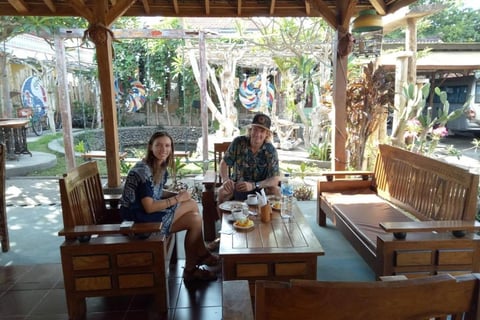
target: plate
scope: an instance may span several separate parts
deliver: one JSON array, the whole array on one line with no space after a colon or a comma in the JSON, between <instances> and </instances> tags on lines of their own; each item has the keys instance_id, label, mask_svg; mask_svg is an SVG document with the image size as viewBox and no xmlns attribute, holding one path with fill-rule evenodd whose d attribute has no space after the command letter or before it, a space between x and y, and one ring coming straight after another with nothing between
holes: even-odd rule
<instances>
[{"instance_id":1,"label":"plate","mask_svg":"<svg viewBox=\"0 0 480 320\"><path fill-rule=\"evenodd\" d=\"M281 211L281 201L279 200L270 200L270 204L273 210L277 211Z\"/></svg>"},{"instance_id":2,"label":"plate","mask_svg":"<svg viewBox=\"0 0 480 320\"><path fill-rule=\"evenodd\" d=\"M242 225L238 225L238 221L234 222L233 225L236 229L243 230L248 230L254 227L254 222L251 220L247 220L249 221L248 225L244 226Z\"/></svg>"},{"instance_id":3,"label":"plate","mask_svg":"<svg viewBox=\"0 0 480 320\"><path fill-rule=\"evenodd\" d=\"M232 211L232 208L236 205L242 206L242 202L240 201L226 201L219 205L219 207L221 210L228 211Z\"/></svg>"}]
</instances>

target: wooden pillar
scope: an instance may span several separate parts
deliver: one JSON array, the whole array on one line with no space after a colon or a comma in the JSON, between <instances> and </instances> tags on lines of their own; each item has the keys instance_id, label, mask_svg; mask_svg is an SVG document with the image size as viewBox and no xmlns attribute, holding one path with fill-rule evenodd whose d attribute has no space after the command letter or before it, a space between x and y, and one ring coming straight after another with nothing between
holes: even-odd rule
<instances>
[{"instance_id":1,"label":"wooden pillar","mask_svg":"<svg viewBox=\"0 0 480 320\"><path fill-rule=\"evenodd\" d=\"M70 102L68 91L67 71L65 51L64 38L58 35L57 34L54 38L56 61L57 77L59 102L58 106L61 115L63 134L63 139L65 151L65 155L67 170L68 171L75 167L75 158L73 138L72 127L72 122Z\"/></svg>"},{"instance_id":2,"label":"wooden pillar","mask_svg":"<svg viewBox=\"0 0 480 320\"><path fill-rule=\"evenodd\" d=\"M333 49L334 71L333 94L334 107L333 110L334 114L332 128L332 170L345 170L347 162L346 151L346 140L347 136L346 125L346 94L347 82L348 56L344 56L342 57L337 54L339 40L346 34L339 29L336 31L336 38L335 45Z\"/></svg>"},{"instance_id":3,"label":"wooden pillar","mask_svg":"<svg viewBox=\"0 0 480 320\"><path fill-rule=\"evenodd\" d=\"M207 62L205 48L205 35L203 31L199 31L199 57L200 85L200 91L201 99L200 103L202 131L202 142L203 146L202 149L203 169L205 172L208 168L208 119L207 96Z\"/></svg>"},{"instance_id":4,"label":"wooden pillar","mask_svg":"<svg viewBox=\"0 0 480 320\"><path fill-rule=\"evenodd\" d=\"M416 21L418 20L411 18L407 18L406 39L406 46L405 50L413 53L408 59L408 70L407 79L409 83L416 83L416 64L417 42L417 32Z\"/></svg>"}]
</instances>

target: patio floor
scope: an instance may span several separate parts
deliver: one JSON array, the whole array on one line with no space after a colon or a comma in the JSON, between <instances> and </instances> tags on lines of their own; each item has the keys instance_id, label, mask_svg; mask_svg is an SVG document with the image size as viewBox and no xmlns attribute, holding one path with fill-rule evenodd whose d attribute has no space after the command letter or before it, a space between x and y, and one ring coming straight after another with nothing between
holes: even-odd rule
<instances>
[{"instance_id":1,"label":"patio floor","mask_svg":"<svg viewBox=\"0 0 480 320\"><path fill-rule=\"evenodd\" d=\"M59 247L63 239L56 234L62 226L61 208L58 191L58 180L49 178L13 178L6 181L7 212L11 247L9 252L0 254L0 319L68 319L63 286L63 278L60 261ZM330 225L326 228L319 228L315 223L316 201L303 201L298 204L326 252L325 256L318 257L317 280L371 281L375 279L373 272L335 228ZM172 266L169 274L170 306L169 312L164 319L206 319L210 320L221 319L221 268L217 269L219 280L197 286L186 287L182 277L184 263L183 242L183 234L179 233L179 262ZM130 297L98 298L87 298L87 319L156 319L156 316L150 313L151 301L148 296L132 296Z\"/></svg>"}]
</instances>

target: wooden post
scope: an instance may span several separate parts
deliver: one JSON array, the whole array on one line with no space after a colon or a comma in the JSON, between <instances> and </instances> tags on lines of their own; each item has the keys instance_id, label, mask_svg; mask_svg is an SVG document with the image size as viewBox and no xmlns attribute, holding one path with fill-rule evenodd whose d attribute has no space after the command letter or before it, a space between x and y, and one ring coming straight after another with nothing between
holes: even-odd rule
<instances>
[{"instance_id":1,"label":"wooden post","mask_svg":"<svg viewBox=\"0 0 480 320\"><path fill-rule=\"evenodd\" d=\"M56 60L57 76L59 101L58 106L60 111L63 131L63 138L67 171L69 171L75 167L75 158L72 128L72 119L70 109L70 101L68 91L67 72L64 41L64 37L56 34L54 38ZM51 125L55 126L55 122Z\"/></svg>"},{"instance_id":2,"label":"wooden post","mask_svg":"<svg viewBox=\"0 0 480 320\"><path fill-rule=\"evenodd\" d=\"M202 142L203 146L202 150L203 166L205 172L208 168L208 120L207 97L207 81L206 77L207 73L207 63L205 51L205 36L203 31L199 31L199 49L200 53L199 57L200 71L200 79L201 111L202 135Z\"/></svg>"}]
</instances>

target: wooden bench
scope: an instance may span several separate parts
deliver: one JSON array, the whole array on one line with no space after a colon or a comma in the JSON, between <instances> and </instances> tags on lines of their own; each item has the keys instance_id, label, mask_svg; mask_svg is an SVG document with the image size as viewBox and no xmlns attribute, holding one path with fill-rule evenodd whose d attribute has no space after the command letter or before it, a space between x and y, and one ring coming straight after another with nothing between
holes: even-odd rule
<instances>
[{"instance_id":1,"label":"wooden bench","mask_svg":"<svg viewBox=\"0 0 480 320\"><path fill-rule=\"evenodd\" d=\"M368 282L336 282L294 279L287 282L266 281L262 280L257 281L255 285L255 300L254 311L256 320L297 319L307 320L322 319L429 319L473 319L480 319L479 302L479 274L467 274L455 277L447 274L434 276L414 279ZM240 284L231 285L224 282L223 287L223 319L253 319L251 308L244 302L249 293L240 291ZM244 317L236 317L240 305L244 310ZM228 301L238 301L239 305L235 308L225 308L233 304Z\"/></svg>"},{"instance_id":2,"label":"wooden bench","mask_svg":"<svg viewBox=\"0 0 480 320\"><path fill-rule=\"evenodd\" d=\"M165 314L168 309L168 293L167 274L170 261L176 259L175 242L175 235L166 237L158 233L161 228L161 223L137 223L128 228L121 228L118 207L106 205L96 162L87 162L67 173L59 180L64 227L58 234L66 238L60 249L68 313L70 319L84 319L86 312L85 297L154 294L153 306L158 314Z\"/></svg>"},{"instance_id":3,"label":"wooden bench","mask_svg":"<svg viewBox=\"0 0 480 320\"><path fill-rule=\"evenodd\" d=\"M361 171L326 172L318 182L317 222L321 226L326 226L327 216L332 221L375 272L377 277L404 274L409 277L431 275L447 272L451 273L474 272L480 271L479 237L474 231L480 227L476 220L477 194L479 177L465 169L431 158L387 145L380 145L378 154L373 172Z\"/></svg>"}]
</instances>

